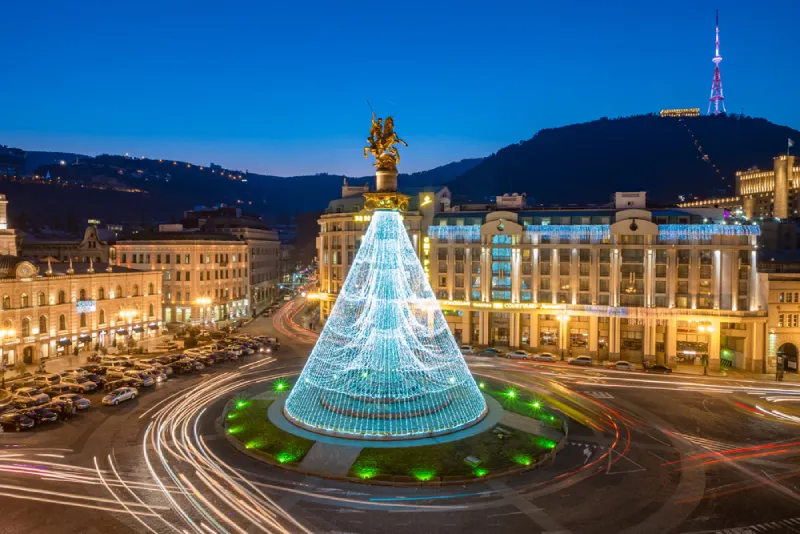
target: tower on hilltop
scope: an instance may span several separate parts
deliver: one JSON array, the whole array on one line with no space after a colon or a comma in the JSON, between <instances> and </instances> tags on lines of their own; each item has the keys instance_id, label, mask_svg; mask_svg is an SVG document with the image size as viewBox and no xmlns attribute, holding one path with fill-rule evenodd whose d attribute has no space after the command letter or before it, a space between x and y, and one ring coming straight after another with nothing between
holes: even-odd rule
<instances>
[{"instance_id":1,"label":"tower on hilltop","mask_svg":"<svg viewBox=\"0 0 800 534\"><path fill-rule=\"evenodd\" d=\"M712 114L712 107L714 116L726 112L719 65L722 60L720 53L719 24L718 9L716 12L716 28L715 51L715 55L712 60L715 66L713 75L711 92L707 114Z\"/></svg>"}]
</instances>

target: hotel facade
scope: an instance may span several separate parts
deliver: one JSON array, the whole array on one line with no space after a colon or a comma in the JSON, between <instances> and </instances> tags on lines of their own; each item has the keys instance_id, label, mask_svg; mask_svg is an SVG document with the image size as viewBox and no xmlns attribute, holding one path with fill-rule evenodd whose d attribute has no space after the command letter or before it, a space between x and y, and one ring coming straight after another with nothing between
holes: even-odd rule
<instances>
[{"instance_id":1,"label":"hotel facade","mask_svg":"<svg viewBox=\"0 0 800 534\"><path fill-rule=\"evenodd\" d=\"M499 198L494 207L449 206L449 191L443 203L434 189L413 197L410 209L404 215L409 233L452 332L461 344L516 347L538 352L550 352L561 358L587 354L598 360L627 360L635 363L698 364L707 356L710 370L732 367L755 372L769 372L775 370L776 351L768 351L768 320L765 282L756 272L758 225L727 224L720 209L648 209L643 193L617 193L615 204L605 207L578 209L527 209L517 195ZM363 201L352 198L333 202L319 220L320 296L322 321L328 316L369 221L369 212L363 211Z\"/></svg>"}]
</instances>

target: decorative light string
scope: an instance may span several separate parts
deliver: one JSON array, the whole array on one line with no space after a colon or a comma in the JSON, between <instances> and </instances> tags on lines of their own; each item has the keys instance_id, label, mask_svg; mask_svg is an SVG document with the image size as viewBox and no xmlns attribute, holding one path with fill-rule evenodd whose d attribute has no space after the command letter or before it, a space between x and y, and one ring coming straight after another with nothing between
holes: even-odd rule
<instances>
[{"instance_id":1,"label":"decorative light string","mask_svg":"<svg viewBox=\"0 0 800 534\"><path fill-rule=\"evenodd\" d=\"M705 240L709 239L713 236L760 236L760 227L756 225L736 225L714 224L663 224L659 226L659 239L663 241L692 240Z\"/></svg>"},{"instance_id":2,"label":"decorative light string","mask_svg":"<svg viewBox=\"0 0 800 534\"><path fill-rule=\"evenodd\" d=\"M462 239L467 242L476 243L480 243L480 225L468 225L464 226L429 226L428 231L429 237L439 240Z\"/></svg>"},{"instance_id":3,"label":"decorative light string","mask_svg":"<svg viewBox=\"0 0 800 534\"><path fill-rule=\"evenodd\" d=\"M398 212L376 210L332 311L303 371L285 404L285 415L296 424L320 432L368 439L420 437L442 434L468 426L480 420L486 412L486 403L467 367L430 286Z\"/></svg>"},{"instance_id":4,"label":"decorative light string","mask_svg":"<svg viewBox=\"0 0 800 534\"><path fill-rule=\"evenodd\" d=\"M526 232L528 237L540 236L563 239L590 239L594 241L600 241L610 239L610 225L600 225L529 225L525 227Z\"/></svg>"}]
</instances>

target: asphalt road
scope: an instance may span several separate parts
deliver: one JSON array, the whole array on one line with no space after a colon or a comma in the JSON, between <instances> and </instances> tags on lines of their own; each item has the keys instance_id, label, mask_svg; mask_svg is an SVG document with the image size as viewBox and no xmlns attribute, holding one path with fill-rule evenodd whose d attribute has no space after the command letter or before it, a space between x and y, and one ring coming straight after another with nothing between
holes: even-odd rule
<instances>
[{"instance_id":1,"label":"asphalt road","mask_svg":"<svg viewBox=\"0 0 800 534\"><path fill-rule=\"evenodd\" d=\"M244 532L458 532L688 533L713 532L800 532L800 420L792 400L800 393L800 387L699 377L659 376L503 360L467 359L476 374L503 379L537 391L545 400L571 416L570 443L552 465L507 479L462 487L397 489L333 482L274 469L237 452L219 432L218 421L225 405L235 396L257 391L273 377L299 372L313 344L313 334L295 329L290 319L296 308L291 304L273 320L259 319L245 329L279 336L284 347L273 356L252 356L200 374L173 378L146 391L134 401L115 407L100 407L100 394L89 395L95 406L67 422L29 432L0 434L0 519L3 533Z\"/></svg>"}]
</instances>

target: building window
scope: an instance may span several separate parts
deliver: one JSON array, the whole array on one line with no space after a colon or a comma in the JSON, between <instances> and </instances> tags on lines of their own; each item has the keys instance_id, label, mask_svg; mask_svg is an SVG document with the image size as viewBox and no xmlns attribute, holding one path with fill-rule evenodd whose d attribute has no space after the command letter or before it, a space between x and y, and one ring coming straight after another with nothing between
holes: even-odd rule
<instances>
[{"instance_id":1,"label":"building window","mask_svg":"<svg viewBox=\"0 0 800 534\"><path fill-rule=\"evenodd\" d=\"M784 325L784 314L779 314L778 319L778 327L783 327Z\"/></svg>"},{"instance_id":2,"label":"building window","mask_svg":"<svg viewBox=\"0 0 800 534\"><path fill-rule=\"evenodd\" d=\"M165 263L168 264L171 262L171 254L166 254L165 257ZM179 256L177 256L177 257L179 261Z\"/></svg>"},{"instance_id":3,"label":"building window","mask_svg":"<svg viewBox=\"0 0 800 534\"><path fill-rule=\"evenodd\" d=\"M38 306L42 306L46 305L45 296L44 292L39 292L37 296L37 304Z\"/></svg>"},{"instance_id":4,"label":"building window","mask_svg":"<svg viewBox=\"0 0 800 534\"><path fill-rule=\"evenodd\" d=\"M86 327L87 325L86 315L85 313L81 313L80 316L80 327Z\"/></svg>"},{"instance_id":5,"label":"building window","mask_svg":"<svg viewBox=\"0 0 800 534\"><path fill-rule=\"evenodd\" d=\"M154 287L152 283L151 282L148 286L148 295L153 295L154 293Z\"/></svg>"},{"instance_id":6,"label":"building window","mask_svg":"<svg viewBox=\"0 0 800 534\"><path fill-rule=\"evenodd\" d=\"M99 324L105 324L105 312L104 310L100 310L99 313Z\"/></svg>"},{"instance_id":7,"label":"building window","mask_svg":"<svg viewBox=\"0 0 800 534\"><path fill-rule=\"evenodd\" d=\"M190 302L191 302L190 294L191 293L187 291L185 295L186 300Z\"/></svg>"},{"instance_id":8,"label":"building window","mask_svg":"<svg viewBox=\"0 0 800 534\"><path fill-rule=\"evenodd\" d=\"M79 300L81 301L85 301L86 299L86 293L85 289L80 289L79 294Z\"/></svg>"},{"instance_id":9,"label":"building window","mask_svg":"<svg viewBox=\"0 0 800 534\"><path fill-rule=\"evenodd\" d=\"M177 301L181 301L181 291L178 291L176 294L176 299Z\"/></svg>"},{"instance_id":10,"label":"building window","mask_svg":"<svg viewBox=\"0 0 800 534\"><path fill-rule=\"evenodd\" d=\"M26 317L22 321L22 337L28 337L31 335L30 330L30 319Z\"/></svg>"},{"instance_id":11,"label":"building window","mask_svg":"<svg viewBox=\"0 0 800 534\"><path fill-rule=\"evenodd\" d=\"M104 300L105 298L105 291L103 287L100 287L98 290L98 300Z\"/></svg>"},{"instance_id":12,"label":"building window","mask_svg":"<svg viewBox=\"0 0 800 534\"><path fill-rule=\"evenodd\" d=\"M10 309L11 307L11 300L10 296L6 295L3 296L2 308L5 309Z\"/></svg>"},{"instance_id":13,"label":"building window","mask_svg":"<svg viewBox=\"0 0 800 534\"><path fill-rule=\"evenodd\" d=\"M154 310L154 305L151 303L149 306L149 317L153 317L155 315Z\"/></svg>"},{"instance_id":14,"label":"building window","mask_svg":"<svg viewBox=\"0 0 800 534\"><path fill-rule=\"evenodd\" d=\"M127 263L127 255L126 253L122 253L121 258L121 262L123 263Z\"/></svg>"},{"instance_id":15,"label":"building window","mask_svg":"<svg viewBox=\"0 0 800 534\"><path fill-rule=\"evenodd\" d=\"M139 290L138 285L134 285L133 287L133 291L132 296L136 297L139 296Z\"/></svg>"},{"instance_id":16,"label":"building window","mask_svg":"<svg viewBox=\"0 0 800 534\"><path fill-rule=\"evenodd\" d=\"M116 298L122 298L123 296L123 294L121 286L118 285L116 288Z\"/></svg>"},{"instance_id":17,"label":"building window","mask_svg":"<svg viewBox=\"0 0 800 534\"><path fill-rule=\"evenodd\" d=\"M66 318L64 314L61 314L59 318L59 330L62 331L67 329L66 324Z\"/></svg>"},{"instance_id":18,"label":"building window","mask_svg":"<svg viewBox=\"0 0 800 534\"><path fill-rule=\"evenodd\" d=\"M181 258L180 254L176 254L176 259L175 263L178 264L182 263L181 262Z\"/></svg>"},{"instance_id":19,"label":"building window","mask_svg":"<svg viewBox=\"0 0 800 534\"><path fill-rule=\"evenodd\" d=\"M185 273L185 281L190 281L190 274L192 274L188 271L186 272Z\"/></svg>"},{"instance_id":20,"label":"building window","mask_svg":"<svg viewBox=\"0 0 800 534\"><path fill-rule=\"evenodd\" d=\"M26 292L21 295L21 308L25 308L29 306L29 298Z\"/></svg>"},{"instance_id":21,"label":"building window","mask_svg":"<svg viewBox=\"0 0 800 534\"><path fill-rule=\"evenodd\" d=\"M47 317L43 315L44 316L40 316L39 321L39 333L42 334L46 334L47 332Z\"/></svg>"},{"instance_id":22,"label":"building window","mask_svg":"<svg viewBox=\"0 0 800 534\"><path fill-rule=\"evenodd\" d=\"M65 293L62 289L62 291L59 291L57 300L58 304L64 304L66 301L65 297Z\"/></svg>"},{"instance_id":23,"label":"building window","mask_svg":"<svg viewBox=\"0 0 800 534\"><path fill-rule=\"evenodd\" d=\"M166 281L170 281L172 277L171 276L171 271L164 271L164 280Z\"/></svg>"},{"instance_id":24,"label":"building window","mask_svg":"<svg viewBox=\"0 0 800 534\"><path fill-rule=\"evenodd\" d=\"M161 254L156 254L156 263L159 264L161 263Z\"/></svg>"},{"instance_id":25,"label":"building window","mask_svg":"<svg viewBox=\"0 0 800 534\"><path fill-rule=\"evenodd\" d=\"M176 281L181 281L181 271L176 271Z\"/></svg>"},{"instance_id":26,"label":"building window","mask_svg":"<svg viewBox=\"0 0 800 534\"><path fill-rule=\"evenodd\" d=\"M190 264L190 254L186 254L185 257L185 264Z\"/></svg>"}]
</instances>

